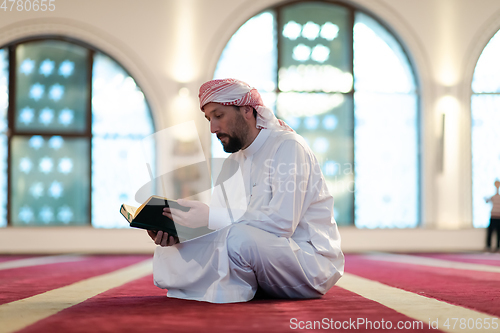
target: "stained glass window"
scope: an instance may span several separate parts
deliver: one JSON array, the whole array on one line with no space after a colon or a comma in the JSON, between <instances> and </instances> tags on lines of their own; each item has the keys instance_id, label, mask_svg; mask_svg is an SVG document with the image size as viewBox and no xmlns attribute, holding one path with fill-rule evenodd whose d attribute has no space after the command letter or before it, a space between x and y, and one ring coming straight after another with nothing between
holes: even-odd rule
<instances>
[{"instance_id":1,"label":"stained glass window","mask_svg":"<svg viewBox=\"0 0 500 333\"><path fill-rule=\"evenodd\" d=\"M354 34L354 74L355 94L354 113L356 126L354 134L356 177L355 208L355 218L356 226L369 228L380 227L415 227L418 222L419 185L418 164L418 120L416 87L409 62L400 45L390 33L369 15L357 12L355 17Z\"/></svg>"},{"instance_id":2,"label":"stained glass window","mask_svg":"<svg viewBox=\"0 0 500 333\"><path fill-rule=\"evenodd\" d=\"M0 49L0 227L6 226L7 222L7 164L8 144L6 132L8 128L7 118L8 102L8 72L9 74L8 68L9 64L8 59L8 49Z\"/></svg>"},{"instance_id":3,"label":"stained glass window","mask_svg":"<svg viewBox=\"0 0 500 333\"><path fill-rule=\"evenodd\" d=\"M92 107L93 112L92 139L92 224L96 227L124 227L123 218L116 209L110 209L110 207L120 207L121 203L135 202L135 190L129 186L130 182L126 180L130 178L127 166L129 153L134 145L142 141L147 136L153 133L153 126L149 108L142 92L135 82L122 67L110 58L100 53L96 53L94 57L93 74ZM150 156L154 156L154 143L144 145Z\"/></svg>"},{"instance_id":4,"label":"stained glass window","mask_svg":"<svg viewBox=\"0 0 500 333\"><path fill-rule=\"evenodd\" d=\"M13 47L16 61L15 76L15 101L13 112L12 136L10 142L10 223L14 226L37 225L83 225L89 223L90 191L89 169L90 165L88 132L89 102L88 80L90 51L84 47L74 44L56 40L44 40L23 43Z\"/></svg>"},{"instance_id":5,"label":"stained glass window","mask_svg":"<svg viewBox=\"0 0 500 333\"><path fill-rule=\"evenodd\" d=\"M276 60L277 50L274 15L270 12L264 12L252 18L238 30L228 43L222 54L214 75L215 78L225 78L230 75L234 75L254 86L260 91L269 92L274 92L276 85L276 77L275 73L277 69Z\"/></svg>"},{"instance_id":6,"label":"stained glass window","mask_svg":"<svg viewBox=\"0 0 500 333\"><path fill-rule=\"evenodd\" d=\"M36 135L30 137L16 136L12 139L11 146L11 171L12 187L11 198L11 225L45 225L72 224L83 225L89 222L89 202L88 151L89 142L84 138L68 138L64 139L60 136L44 137Z\"/></svg>"},{"instance_id":7,"label":"stained glass window","mask_svg":"<svg viewBox=\"0 0 500 333\"><path fill-rule=\"evenodd\" d=\"M106 55L75 43L51 39L14 44L0 51L0 134L0 167L3 171L0 185L8 195L2 198L2 227L9 223L13 226L56 225L92 225L96 227L126 227L127 223L123 220L118 209L121 203L133 201L135 195L128 186L127 152L134 143L140 142L152 158L151 164L154 169L154 142L142 139L153 133L153 124L145 97L133 78L118 64ZM7 127L9 71L14 71L14 82L10 83L16 93L12 110L13 124ZM9 49L14 56L16 68L9 67L8 62ZM10 209L8 218L5 212L7 197ZM8 172L4 162L10 153ZM9 176L10 193L7 193L7 172ZM5 134L8 127L11 134L10 141Z\"/></svg>"},{"instance_id":8,"label":"stained glass window","mask_svg":"<svg viewBox=\"0 0 500 333\"><path fill-rule=\"evenodd\" d=\"M402 47L395 37L373 18L349 6L310 1L278 6L255 16L242 25L229 41L218 62L214 78L236 77L265 92L264 102L275 110L277 116L283 119L304 138L320 161L329 189L335 200L334 214L338 224L369 228L384 227L414 227L419 221L418 94L412 68ZM254 55L259 48L246 48L249 39L265 40L265 52ZM212 142L213 157L223 155L219 141L215 137ZM278 82L269 83L276 77Z\"/></svg>"},{"instance_id":9,"label":"stained glass window","mask_svg":"<svg viewBox=\"0 0 500 333\"><path fill-rule=\"evenodd\" d=\"M308 89L292 89L301 91L321 90L314 86L313 80L314 76L306 70L297 72L301 76L291 80L285 77L282 79L282 74L294 69L301 65L312 65L305 68L315 68L320 71L326 71L330 69L335 69L342 73L350 73L352 65L349 48L344 47L350 38L348 9L344 7L312 2L306 2L284 7L281 11L281 23L278 28L280 32L280 50L279 55L280 63L279 82L281 91L288 91L287 87L307 83L313 85ZM316 82L324 84L331 84L330 80Z\"/></svg>"},{"instance_id":10,"label":"stained glass window","mask_svg":"<svg viewBox=\"0 0 500 333\"><path fill-rule=\"evenodd\" d=\"M494 186L495 180L500 180L500 135L499 131L500 125L500 65L498 61L500 54L500 32L496 32L484 49L478 61L475 69L472 83L471 114L472 170L473 226L479 228L488 226L491 208L491 203L486 203L485 199L495 194L496 190Z\"/></svg>"},{"instance_id":11,"label":"stained glass window","mask_svg":"<svg viewBox=\"0 0 500 333\"><path fill-rule=\"evenodd\" d=\"M22 131L83 133L86 129L86 120L88 104L88 82L89 52L86 48L60 41L39 41L19 45L16 49L16 60L19 65L16 74L16 111L15 122L16 130Z\"/></svg>"}]
</instances>

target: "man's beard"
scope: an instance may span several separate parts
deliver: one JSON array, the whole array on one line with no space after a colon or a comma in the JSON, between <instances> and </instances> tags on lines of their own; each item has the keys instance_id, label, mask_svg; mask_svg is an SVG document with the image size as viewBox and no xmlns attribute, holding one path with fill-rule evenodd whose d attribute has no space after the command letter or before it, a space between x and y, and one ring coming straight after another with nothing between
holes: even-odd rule
<instances>
[{"instance_id":1,"label":"man's beard","mask_svg":"<svg viewBox=\"0 0 500 333\"><path fill-rule=\"evenodd\" d=\"M220 141L222 137L226 137L228 139L227 143L223 143L221 140L221 143L225 152L229 153L233 153L239 151L243 146L243 144L238 136L231 136L227 134L221 134L216 136L218 137Z\"/></svg>"},{"instance_id":2,"label":"man's beard","mask_svg":"<svg viewBox=\"0 0 500 333\"><path fill-rule=\"evenodd\" d=\"M238 113L236 117L235 125L232 131L231 130L232 134L222 133L216 135L220 141L222 137L226 137L228 140L226 144L222 143L224 151L228 153L233 153L238 151L242 149L243 145L241 138L245 138L247 135L249 130L245 121L243 117Z\"/></svg>"}]
</instances>

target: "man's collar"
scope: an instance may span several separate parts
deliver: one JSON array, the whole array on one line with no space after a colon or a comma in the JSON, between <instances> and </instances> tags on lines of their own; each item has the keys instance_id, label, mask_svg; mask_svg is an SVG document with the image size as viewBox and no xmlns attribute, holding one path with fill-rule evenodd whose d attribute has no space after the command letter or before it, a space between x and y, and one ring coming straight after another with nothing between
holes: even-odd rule
<instances>
[{"instance_id":1,"label":"man's collar","mask_svg":"<svg viewBox=\"0 0 500 333\"><path fill-rule=\"evenodd\" d=\"M261 129L259 133L254 140L247 148L242 150L242 152L245 158L247 158L251 156L257 152L263 145L266 140L269 136L270 134L270 130L266 129Z\"/></svg>"}]
</instances>

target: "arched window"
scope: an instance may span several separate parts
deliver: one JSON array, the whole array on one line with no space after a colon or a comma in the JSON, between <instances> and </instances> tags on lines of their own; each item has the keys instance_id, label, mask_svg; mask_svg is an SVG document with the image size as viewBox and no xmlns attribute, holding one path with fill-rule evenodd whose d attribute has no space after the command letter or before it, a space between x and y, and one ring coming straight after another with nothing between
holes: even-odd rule
<instances>
[{"instance_id":1,"label":"arched window","mask_svg":"<svg viewBox=\"0 0 500 333\"><path fill-rule=\"evenodd\" d=\"M153 125L149 108L142 92L133 79L119 64L104 54L80 43L57 38L48 38L10 44L0 50L0 184L3 193L0 204L1 226L68 225L92 225L96 227L113 227L126 226L119 212L120 203L133 200L134 195L128 187L127 152L132 144L153 133ZM146 148L153 151L153 144Z\"/></svg>"},{"instance_id":2,"label":"arched window","mask_svg":"<svg viewBox=\"0 0 500 333\"><path fill-rule=\"evenodd\" d=\"M320 162L330 190L335 200L335 217L338 224L369 228L388 227L415 227L419 219L419 145L418 92L412 67L401 44L386 28L370 15L344 4L308 1L291 3L271 8L251 18L232 36L222 53L213 78L236 77L263 91L264 102L301 135L305 138ZM211 153L215 156L224 155L220 143L213 136Z\"/></svg>"},{"instance_id":3,"label":"arched window","mask_svg":"<svg viewBox=\"0 0 500 333\"><path fill-rule=\"evenodd\" d=\"M500 65L498 60L500 56L500 32L496 32L484 49L477 62L472 81L471 116L472 164L473 227L486 227L489 223L491 206L485 202L485 197L491 197L495 192L494 181L500 178Z\"/></svg>"}]
</instances>

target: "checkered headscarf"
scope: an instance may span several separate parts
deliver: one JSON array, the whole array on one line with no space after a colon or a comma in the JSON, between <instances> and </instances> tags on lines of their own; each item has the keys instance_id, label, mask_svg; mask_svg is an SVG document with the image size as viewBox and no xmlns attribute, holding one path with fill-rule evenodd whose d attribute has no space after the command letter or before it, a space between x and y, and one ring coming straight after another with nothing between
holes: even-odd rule
<instances>
[{"instance_id":1,"label":"checkered headscarf","mask_svg":"<svg viewBox=\"0 0 500 333\"><path fill-rule=\"evenodd\" d=\"M199 96L201 110L203 110L204 106L211 102L218 103L224 105L247 106L252 106L257 112L257 120L256 127L260 129L275 129L293 131L284 121L277 119L272 111L264 105L261 97L257 89L251 87L247 84L238 80L229 78L223 79L212 80L205 83L200 87Z\"/></svg>"}]
</instances>

